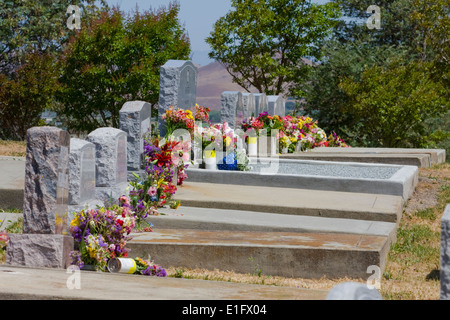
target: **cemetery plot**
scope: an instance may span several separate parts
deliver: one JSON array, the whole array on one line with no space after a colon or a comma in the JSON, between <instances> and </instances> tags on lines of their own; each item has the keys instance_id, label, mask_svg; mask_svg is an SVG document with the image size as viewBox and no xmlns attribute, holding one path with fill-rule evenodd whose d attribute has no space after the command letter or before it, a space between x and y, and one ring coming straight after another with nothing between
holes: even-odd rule
<instances>
[{"instance_id":1,"label":"cemetery plot","mask_svg":"<svg viewBox=\"0 0 450 320\"><path fill-rule=\"evenodd\" d=\"M344 163L279 159L275 158L259 158L257 162L250 164L253 168L250 172L212 171L191 168L187 170L190 181L253 186L265 186L285 188L292 188L337 191L395 195L401 196L405 202L409 198L418 182L418 168L413 166L393 166L378 164Z\"/></svg>"}]
</instances>

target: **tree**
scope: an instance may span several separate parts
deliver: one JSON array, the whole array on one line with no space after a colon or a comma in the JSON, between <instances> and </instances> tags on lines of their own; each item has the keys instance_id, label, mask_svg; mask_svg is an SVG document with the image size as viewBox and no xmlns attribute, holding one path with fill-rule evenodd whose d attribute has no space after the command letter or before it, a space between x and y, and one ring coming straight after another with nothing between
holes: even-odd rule
<instances>
[{"instance_id":1,"label":"tree","mask_svg":"<svg viewBox=\"0 0 450 320\"><path fill-rule=\"evenodd\" d=\"M0 74L0 129L0 137L6 139L14 139L24 140L28 128L42 124L41 119L41 113L47 108L51 106L53 95L56 89L57 78L55 72L53 61L54 57L48 54L44 55L35 53L27 55L20 67L16 70L15 79L9 79L5 74Z\"/></svg>"},{"instance_id":2,"label":"tree","mask_svg":"<svg viewBox=\"0 0 450 320\"><path fill-rule=\"evenodd\" d=\"M67 27L67 21L69 17L67 11L70 5L77 5L80 9L80 21L83 21L95 14L98 8L95 0L61 0L57 1L47 0L10 0L8 1L0 1L0 73L5 75L9 78L13 78L16 70L24 60L28 58L28 54L54 54L61 51L69 36L75 32ZM106 6L105 2L102 0L98 4Z\"/></svg>"},{"instance_id":3,"label":"tree","mask_svg":"<svg viewBox=\"0 0 450 320\"><path fill-rule=\"evenodd\" d=\"M58 70L55 63L66 42L68 37L73 32L67 25L68 15L67 10L70 4L80 6L79 18L83 20L95 14L97 7L94 0L61 0L57 1L45 0L10 0L0 2L0 137L6 139L24 139L28 128L41 124L40 116L43 111L53 106L53 98L57 84ZM99 4L104 4L104 0L100 0Z\"/></svg>"},{"instance_id":4,"label":"tree","mask_svg":"<svg viewBox=\"0 0 450 320\"><path fill-rule=\"evenodd\" d=\"M119 112L124 103L131 100L145 100L154 106L158 102L159 92L159 80L160 68L168 59L188 59L190 48L189 40L180 25L178 19L179 5L171 5L167 8L163 8L153 11L146 11L142 14L137 11L127 16L115 8L103 11L98 19L92 20L71 39L62 59L62 75L60 79L61 89L57 93L58 100L61 104L60 114L64 115L69 131L88 132L100 127L107 126L119 127Z\"/></svg>"},{"instance_id":5,"label":"tree","mask_svg":"<svg viewBox=\"0 0 450 320\"><path fill-rule=\"evenodd\" d=\"M349 102L346 106L344 112L348 112L356 117L357 122L362 125L357 128L356 137L367 137L372 146L395 147L429 147L429 137L437 134L427 131L426 120L432 116L441 114L450 108L448 101L445 97L446 90L441 84L432 80L427 71L431 63L412 62L406 63L394 61L385 68L378 66L367 68L363 71L360 79L356 81L351 77L343 79L338 86L349 96Z\"/></svg>"},{"instance_id":6,"label":"tree","mask_svg":"<svg viewBox=\"0 0 450 320\"><path fill-rule=\"evenodd\" d=\"M298 87L305 92L304 112L318 119L325 130L335 131L355 146L407 145L416 147L425 146L443 146L447 144L435 144L440 140L448 138L448 125L445 121L445 110L438 107L438 101L448 108L448 92L440 89L448 87L448 63L444 64L448 49L446 29L449 9L448 0L431 1L427 0L408 1L404 0L384 1L376 2L381 11L381 29L369 29L366 24L367 18L372 14L365 11L373 2L365 0L335 0L349 19L342 20L335 28L332 39L321 43L325 57L313 69L306 83L299 83ZM390 129L400 131L404 130L402 113L414 115L419 122L414 128L417 132L407 131L394 137L394 133L388 133L387 128L381 126L385 118L394 119L398 117L399 121L390 123ZM414 94L415 100L408 100L403 97L411 94L403 89L408 88L413 92L419 92L418 82L421 75L426 86L430 91L428 96L432 101L433 106L424 107L424 100ZM387 88L400 95L391 101L384 101L379 95L385 94L391 96ZM385 83L373 74L374 70L383 74L387 78ZM369 96L373 104L380 104L379 108L369 106ZM400 76L412 76L417 78L401 79ZM369 81L375 81L371 87ZM397 62L402 60L402 67ZM370 124L368 118L375 122ZM395 82L399 87L392 86Z\"/></svg>"},{"instance_id":7,"label":"tree","mask_svg":"<svg viewBox=\"0 0 450 320\"><path fill-rule=\"evenodd\" d=\"M235 9L218 20L214 25L214 29L206 40L211 47L210 57L222 63L233 78L233 81L248 91L252 85L260 92L270 95L289 95L292 83L301 81L305 76L307 68L303 62L305 57L320 58L320 53L315 43L319 40L326 37L339 15L335 4L329 3L322 5L313 4L308 0L232 0L232 5Z\"/></svg>"}]
</instances>

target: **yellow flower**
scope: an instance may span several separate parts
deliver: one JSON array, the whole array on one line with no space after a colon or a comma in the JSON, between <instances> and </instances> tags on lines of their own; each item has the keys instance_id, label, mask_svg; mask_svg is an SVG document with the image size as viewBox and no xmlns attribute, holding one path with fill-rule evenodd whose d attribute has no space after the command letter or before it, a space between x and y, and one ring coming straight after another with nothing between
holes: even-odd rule
<instances>
[{"instance_id":1,"label":"yellow flower","mask_svg":"<svg viewBox=\"0 0 450 320\"><path fill-rule=\"evenodd\" d=\"M227 136L225 139L225 145L228 147L231 143L231 138Z\"/></svg>"}]
</instances>

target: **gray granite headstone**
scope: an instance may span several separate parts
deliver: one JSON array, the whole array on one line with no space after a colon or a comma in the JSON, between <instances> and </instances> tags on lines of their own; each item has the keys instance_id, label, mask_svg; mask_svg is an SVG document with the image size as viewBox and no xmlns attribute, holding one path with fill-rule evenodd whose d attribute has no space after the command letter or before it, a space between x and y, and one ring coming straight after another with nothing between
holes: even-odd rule
<instances>
[{"instance_id":1,"label":"gray granite headstone","mask_svg":"<svg viewBox=\"0 0 450 320\"><path fill-rule=\"evenodd\" d=\"M85 209L94 209L98 206L103 206L103 202L99 200L95 199L96 177L95 146L94 144L84 140L76 138L72 138L70 142L69 171L70 178L69 189L69 195L68 224L73 218L73 213Z\"/></svg>"},{"instance_id":2,"label":"gray granite headstone","mask_svg":"<svg viewBox=\"0 0 450 320\"><path fill-rule=\"evenodd\" d=\"M235 129L240 127L244 118L244 114L243 99L241 92L233 91L224 91L221 96L221 116L222 122L227 122L230 128Z\"/></svg>"},{"instance_id":3,"label":"gray granite headstone","mask_svg":"<svg viewBox=\"0 0 450 320\"><path fill-rule=\"evenodd\" d=\"M268 102L266 94L262 93L256 93L255 95L254 93L255 101L255 117L258 117L259 114L264 112L268 112Z\"/></svg>"},{"instance_id":4,"label":"gray granite headstone","mask_svg":"<svg viewBox=\"0 0 450 320\"><path fill-rule=\"evenodd\" d=\"M160 85L158 109L159 117L159 127L161 136L165 136L165 130L164 121L160 118L170 107L186 109L192 109L196 103L197 79L197 68L191 61L183 60L169 60L161 67L160 74Z\"/></svg>"},{"instance_id":5,"label":"gray granite headstone","mask_svg":"<svg viewBox=\"0 0 450 320\"><path fill-rule=\"evenodd\" d=\"M248 118L252 116L257 117L258 115L256 114L255 97L253 93L242 93L243 100L244 116L246 118Z\"/></svg>"},{"instance_id":6,"label":"gray granite headstone","mask_svg":"<svg viewBox=\"0 0 450 320\"><path fill-rule=\"evenodd\" d=\"M70 252L73 248L73 238L67 235L67 217L69 186L69 167L70 137L67 131L54 127L32 127L27 132L27 149L25 171L23 234L10 234L7 250L7 263L13 265L22 265L32 267L47 267L64 268L68 265Z\"/></svg>"},{"instance_id":7,"label":"gray granite headstone","mask_svg":"<svg viewBox=\"0 0 450 320\"><path fill-rule=\"evenodd\" d=\"M65 230L61 229L62 224L61 220L67 212L69 183L68 168L68 162L70 147L70 137L68 132L55 127L35 127L27 130L27 148L25 174L24 205L24 214L23 233L48 234L62 234Z\"/></svg>"},{"instance_id":8,"label":"gray granite headstone","mask_svg":"<svg viewBox=\"0 0 450 320\"><path fill-rule=\"evenodd\" d=\"M96 153L96 199L104 202L105 204L111 201L115 202L121 196L126 194L126 190L128 186L127 179L127 135L123 130L107 127L109 128L99 128L89 134L87 140L95 145Z\"/></svg>"},{"instance_id":9,"label":"gray granite headstone","mask_svg":"<svg viewBox=\"0 0 450 320\"><path fill-rule=\"evenodd\" d=\"M441 219L441 240L440 277L440 300L450 300L450 204L447 204L443 215Z\"/></svg>"},{"instance_id":10,"label":"gray granite headstone","mask_svg":"<svg viewBox=\"0 0 450 320\"><path fill-rule=\"evenodd\" d=\"M132 101L125 103L119 113L120 117L120 129L127 133L127 159L128 179L133 177L132 172L139 174L142 172L142 163L144 148L144 137L150 133L151 125L151 106L149 103L141 101Z\"/></svg>"},{"instance_id":11,"label":"gray granite headstone","mask_svg":"<svg viewBox=\"0 0 450 320\"><path fill-rule=\"evenodd\" d=\"M285 99L280 96L276 96L272 95L271 96L267 96L268 104L268 111L269 115L277 115L282 117L285 116Z\"/></svg>"}]
</instances>

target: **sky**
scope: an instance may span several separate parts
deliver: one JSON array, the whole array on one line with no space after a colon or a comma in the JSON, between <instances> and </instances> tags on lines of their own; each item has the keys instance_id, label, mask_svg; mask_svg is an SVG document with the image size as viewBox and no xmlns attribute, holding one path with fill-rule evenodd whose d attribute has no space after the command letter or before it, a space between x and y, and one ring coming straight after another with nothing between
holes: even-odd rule
<instances>
[{"instance_id":1,"label":"sky","mask_svg":"<svg viewBox=\"0 0 450 320\"><path fill-rule=\"evenodd\" d=\"M231 0L177 0L180 5L180 9L179 18L180 22L188 33L191 42L192 60L195 64L205 65L213 61L208 58L208 53L210 49L209 45L204 40L209 36L214 24L220 17L225 16L227 12L231 10ZM167 6L173 0L105 0L110 6L118 5L120 9L126 12L136 9L136 4L140 11L149 9L150 7L155 9L161 6ZM312 2L322 4L330 0L313 0Z\"/></svg>"},{"instance_id":2,"label":"sky","mask_svg":"<svg viewBox=\"0 0 450 320\"><path fill-rule=\"evenodd\" d=\"M212 30L214 23L221 17L231 10L231 0L178 0L180 7L179 19L182 25L184 25L186 31L188 32L191 43L192 57L193 62L197 64L204 65L212 62L207 55L210 49L209 45L205 42L205 38L207 38ZM131 10L135 10L137 4L140 11L167 5L173 1L169 0L107 0L108 5L119 5L120 9L126 12Z\"/></svg>"}]
</instances>

